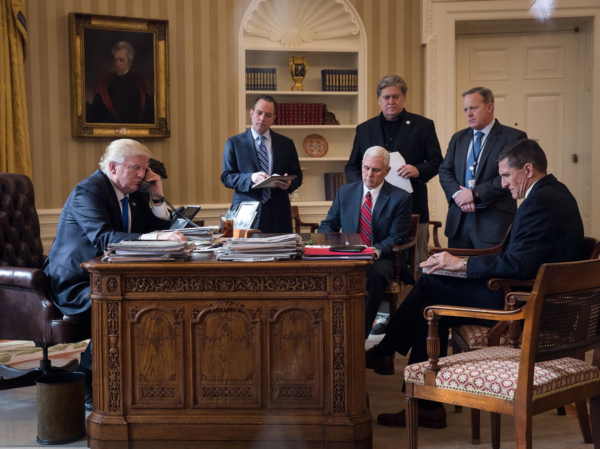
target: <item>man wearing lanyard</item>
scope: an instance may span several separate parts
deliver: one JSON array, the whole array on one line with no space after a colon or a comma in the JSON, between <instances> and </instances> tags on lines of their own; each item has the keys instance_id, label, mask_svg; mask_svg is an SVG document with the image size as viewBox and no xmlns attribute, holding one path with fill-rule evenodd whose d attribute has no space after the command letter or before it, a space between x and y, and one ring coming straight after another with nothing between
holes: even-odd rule
<instances>
[{"instance_id":1,"label":"man wearing lanyard","mask_svg":"<svg viewBox=\"0 0 600 449\"><path fill-rule=\"evenodd\" d=\"M513 222L517 206L509 191L503 188L496 161L498 153L506 145L527 138L526 133L517 129L502 125L494 117L494 97L492 91L483 87L475 87L463 93L463 108L470 127L456 133L451 139L445 158L439 169L440 182L449 203L445 232L451 248L487 248L497 245L503 240L509 226Z\"/></svg>"}]
</instances>

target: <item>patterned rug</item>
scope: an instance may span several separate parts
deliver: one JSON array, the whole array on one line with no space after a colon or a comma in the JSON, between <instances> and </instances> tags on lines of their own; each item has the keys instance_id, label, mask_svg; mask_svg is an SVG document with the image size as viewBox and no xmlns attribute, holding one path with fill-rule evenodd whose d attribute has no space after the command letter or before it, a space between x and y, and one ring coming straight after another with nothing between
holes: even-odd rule
<instances>
[{"instance_id":1,"label":"patterned rug","mask_svg":"<svg viewBox=\"0 0 600 449\"><path fill-rule=\"evenodd\" d=\"M25 341L14 341L0 340L0 364L8 365L12 367L24 369L39 366L39 362L43 357L41 348L36 348L33 342ZM73 359L79 359L80 355L85 349L89 341L89 339L81 342L72 344L61 344L53 346L48 349L48 358L53 360L53 366L61 366Z\"/></svg>"}]
</instances>

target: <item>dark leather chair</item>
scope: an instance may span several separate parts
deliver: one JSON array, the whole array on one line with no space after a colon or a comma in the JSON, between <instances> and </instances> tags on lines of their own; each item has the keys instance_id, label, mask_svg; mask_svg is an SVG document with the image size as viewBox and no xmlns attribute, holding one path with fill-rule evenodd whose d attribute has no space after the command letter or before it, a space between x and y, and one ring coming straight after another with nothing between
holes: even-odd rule
<instances>
[{"instance_id":1,"label":"dark leather chair","mask_svg":"<svg viewBox=\"0 0 600 449\"><path fill-rule=\"evenodd\" d=\"M60 369L52 367L48 355L48 347L58 344L79 342L91 337L91 331L89 322L78 320L72 316L64 316L47 295L48 280L44 272L40 269L45 259L40 234L39 220L35 206L33 186L31 181L26 175L7 173L0 173L0 339L34 341L37 347L43 348L43 358L40 363L40 367L28 370L19 370L0 364L0 390L33 385L38 377ZM78 364L75 359L60 370L74 370Z\"/></svg>"}]
</instances>

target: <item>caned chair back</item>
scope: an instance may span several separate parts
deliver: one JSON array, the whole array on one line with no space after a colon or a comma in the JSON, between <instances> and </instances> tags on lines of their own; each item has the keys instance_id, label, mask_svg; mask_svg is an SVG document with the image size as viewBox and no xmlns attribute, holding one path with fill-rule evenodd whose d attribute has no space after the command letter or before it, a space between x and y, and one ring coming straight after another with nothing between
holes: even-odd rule
<instances>
[{"instance_id":1,"label":"caned chair back","mask_svg":"<svg viewBox=\"0 0 600 449\"><path fill-rule=\"evenodd\" d=\"M544 264L539 271L530 299L524 308L525 316L518 385L515 395L515 404L526 404L532 400L532 388L525 388L533 382L534 363L567 357L580 358L584 352L600 347L600 259L566 263Z\"/></svg>"}]
</instances>

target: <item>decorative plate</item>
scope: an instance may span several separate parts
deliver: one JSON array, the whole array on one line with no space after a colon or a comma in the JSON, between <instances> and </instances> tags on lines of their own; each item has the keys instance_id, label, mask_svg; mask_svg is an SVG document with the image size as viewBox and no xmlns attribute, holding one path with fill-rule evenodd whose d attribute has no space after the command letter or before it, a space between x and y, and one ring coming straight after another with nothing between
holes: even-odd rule
<instances>
[{"instance_id":1,"label":"decorative plate","mask_svg":"<svg viewBox=\"0 0 600 449\"><path fill-rule=\"evenodd\" d=\"M303 144L304 149L307 154L311 157L323 157L327 153L328 149L328 143L324 137L320 135L316 134L310 134L304 139Z\"/></svg>"}]
</instances>

